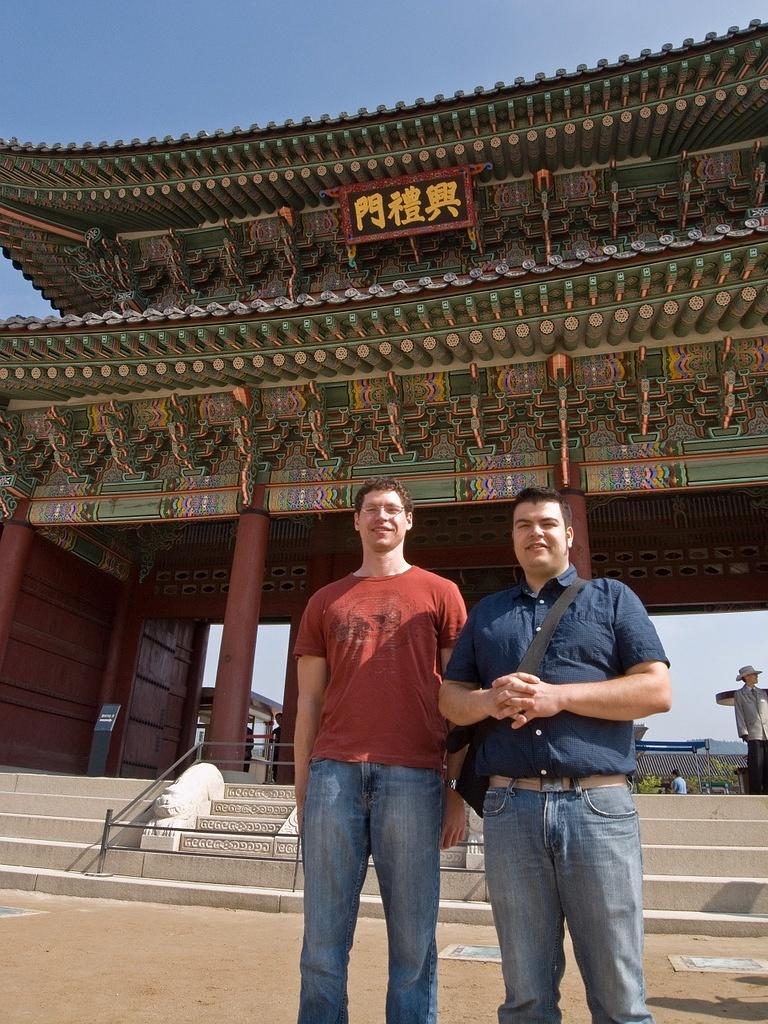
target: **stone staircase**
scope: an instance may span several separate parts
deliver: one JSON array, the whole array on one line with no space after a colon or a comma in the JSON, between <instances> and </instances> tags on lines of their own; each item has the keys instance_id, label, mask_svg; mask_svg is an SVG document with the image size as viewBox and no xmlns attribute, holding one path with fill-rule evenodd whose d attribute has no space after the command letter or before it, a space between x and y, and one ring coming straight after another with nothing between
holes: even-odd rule
<instances>
[{"instance_id":1,"label":"stone staircase","mask_svg":"<svg viewBox=\"0 0 768 1024\"><path fill-rule=\"evenodd\" d=\"M644 901L647 932L697 932L703 934L768 936L768 796L638 795L635 799L640 814L644 861Z\"/></svg>"},{"instance_id":2,"label":"stone staircase","mask_svg":"<svg viewBox=\"0 0 768 1024\"><path fill-rule=\"evenodd\" d=\"M195 832L181 834L178 852L158 852L139 848L144 824L150 819L151 799L142 801L132 813L132 827L115 827L102 876L95 873L106 809L118 811L147 787L147 780L99 779L0 771L0 888L25 889L58 894L289 912L301 911L303 877L291 815L294 791L289 787L229 781L222 800L212 801L208 812L198 818ZM637 796L644 850L646 926L648 932L768 936L768 797L714 796ZM443 853L440 918L445 922L491 924L482 870L466 870L466 863L477 864L477 854L462 847ZM361 900L361 915L373 917L382 915L374 869L369 870Z\"/></svg>"},{"instance_id":3,"label":"stone staircase","mask_svg":"<svg viewBox=\"0 0 768 1024\"><path fill-rule=\"evenodd\" d=\"M295 804L293 788L284 786L230 783L226 785L224 799L211 801L209 814L197 818L196 827L206 835L182 834L179 843L179 854L205 852L214 852L222 856L273 858L296 861L298 857L298 837L290 819Z\"/></svg>"}]
</instances>

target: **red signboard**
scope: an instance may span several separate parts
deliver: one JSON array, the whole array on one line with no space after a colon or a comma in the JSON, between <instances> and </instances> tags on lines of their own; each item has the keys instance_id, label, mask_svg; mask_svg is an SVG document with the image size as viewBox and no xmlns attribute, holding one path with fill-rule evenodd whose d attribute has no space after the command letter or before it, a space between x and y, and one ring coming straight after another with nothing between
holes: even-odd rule
<instances>
[{"instance_id":1,"label":"red signboard","mask_svg":"<svg viewBox=\"0 0 768 1024\"><path fill-rule=\"evenodd\" d=\"M350 246L365 242L452 230L474 228L476 221L472 184L472 176L483 168L465 167L423 172L416 175L340 187L327 192L339 200L345 239Z\"/></svg>"}]
</instances>

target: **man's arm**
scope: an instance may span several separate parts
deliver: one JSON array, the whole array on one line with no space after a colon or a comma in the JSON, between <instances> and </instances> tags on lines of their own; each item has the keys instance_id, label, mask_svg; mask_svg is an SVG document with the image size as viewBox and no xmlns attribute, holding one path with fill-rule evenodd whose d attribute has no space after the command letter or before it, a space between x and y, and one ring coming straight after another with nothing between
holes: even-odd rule
<instances>
[{"instance_id":1,"label":"man's arm","mask_svg":"<svg viewBox=\"0 0 768 1024\"><path fill-rule=\"evenodd\" d=\"M745 739L748 735L749 731L744 714L744 710L742 706L741 694L737 691L734 697L734 704L737 732L741 739Z\"/></svg>"},{"instance_id":2,"label":"man's arm","mask_svg":"<svg viewBox=\"0 0 768 1024\"><path fill-rule=\"evenodd\" d=\"M533 682L524 681L517 675L503 676L493 681L492 688L508 694L508 700L528 698L533 702L512 722L512 728L520 728L535 718L548 718L564 710L585 717L616 721L627 721L670 710L671 704L671 685L667 665L660 661L641 662L625 671L625 675L609 680L560 684L551 684L541 680Z\"/></svg>"},{"instance_id":3,"label":"man's arm","mask_svg":"<svg viewBox=\"0 0 768 1024\"><path fill-rule=\"evenodd\" d=\"M328 675L327 662L322 656L302 655L298 660L297 672L298 676L298 699L294 738L295 788L299 831L301 827L309 770L309 764L311 753L319 727Z\"/></svg>"},{"instance_id":4,"label":"man's arm","mask_svg":"<svg viewBox=\"0 0 768 1024\"><path fill-rule=\"evenodd\" d=\"M502 677L509 682L507 686L488 689L479 689L477 684L448 679L444 681L441 687L439 699L439 708L445 718L457 725L470 725L489 717L500 719L513 716L533 705L533 694L513 691L511 681L516 680L522 684L538 682L539 678L524 672Z\"/></svg>"},{"instance_id":5,"label":"man's arm","mask_svg":"<svg viewBox=\"0 0 768 1024\"><path fill-rule=\"evenodd\" d=\"M466 828L466 813L464 801L457 792L446 787L443 823L441 838L441 849L447 849L458 844L464 839ZM460 774L466 752L466 748L447 755L447 780L457 779ZM440 650L442 670L444 672L450 659L453 647L447 647Z\"/></svg>"}]
</instances>

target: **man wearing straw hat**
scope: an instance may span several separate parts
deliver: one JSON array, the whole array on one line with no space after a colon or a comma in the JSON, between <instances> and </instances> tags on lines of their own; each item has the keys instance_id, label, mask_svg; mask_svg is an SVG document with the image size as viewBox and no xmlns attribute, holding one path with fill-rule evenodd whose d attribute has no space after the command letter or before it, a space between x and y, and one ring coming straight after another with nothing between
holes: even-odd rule
<instances>
[{"instance_id":1,"label":"man wearing straw hat","mask_svg":"<svg viewBox=\"0 0 768 1024\"><path fill-rule=\"evenodd\" d=\"M745 684L734 693L734 701L737 729L739 736L748 743L748 777L750 794L768 794L768 691L757 686L758 676L763 673L750 664L739 669L736 679Z\"/></svg>"}]
</instances>

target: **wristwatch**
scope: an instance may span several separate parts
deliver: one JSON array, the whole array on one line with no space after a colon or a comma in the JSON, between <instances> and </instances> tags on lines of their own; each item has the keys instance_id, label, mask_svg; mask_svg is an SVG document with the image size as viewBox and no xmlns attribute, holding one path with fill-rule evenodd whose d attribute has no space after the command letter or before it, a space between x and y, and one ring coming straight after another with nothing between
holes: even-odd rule
<instances>
[{"instance_id":1,"label":"wristwatch","mask_svg":"<svg viewBox=\"0 0 768 1024\"><path fill-rule=\"evenodd\" d=\"M457 789L458 782L457 778L445 779L445 785L448 789L456 791Z\"/></svg>"}]
</instances>

